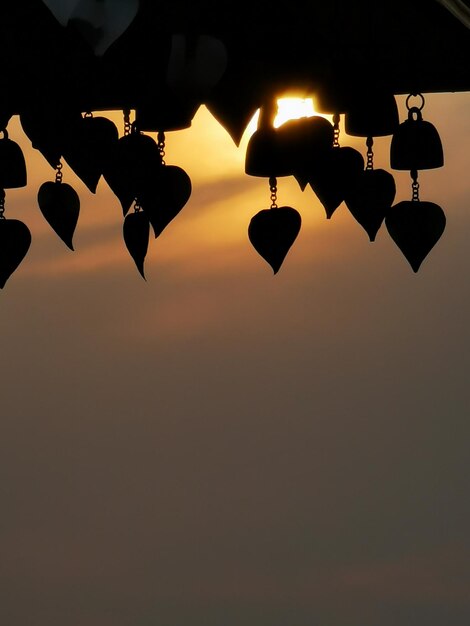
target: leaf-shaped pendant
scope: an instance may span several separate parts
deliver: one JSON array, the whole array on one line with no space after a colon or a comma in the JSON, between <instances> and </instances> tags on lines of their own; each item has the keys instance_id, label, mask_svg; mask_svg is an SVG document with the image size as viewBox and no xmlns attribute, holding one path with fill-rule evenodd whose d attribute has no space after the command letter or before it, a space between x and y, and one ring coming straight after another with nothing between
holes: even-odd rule
<instances>
[{"instance_id":1,"label":"leaf-shaped pendant","mask_svg":"<svg viewBox=\"0 0 470 626\"><path fill-rule=\"evenodd\" d=\"M148 248L150 226L148 218L143 210L131 213L125 217L123 227L123 235L126 246L130 254L133 259L140 274L145 280L144 269L144 263Z\"/></svg>"},{"instance_id":2,"label":"leaf-shaped pendant","mask_svg":"<svg viewBox=\"0 0 470 626\"><path fill-rule=\"evenodd\" d=\"M364 169L364 160L360 152L351 147L335 147L330 150L327 156L310 171L308 178L310 185L324 207L328 219L330 219L334 212L345 199L349 192L357 183Z\"/></svg>"},{"instance_id":3,"label":"leaf-shaped pendant","mask_svg":"<svg viewBox=\"0 0 470 626\"><path fill-rule=\"evenodd\" d=\"M409 263L416 274L423 261L441 237L445 229L446 219L444 212L440 206L432 202L416 201L403 201L391 207L385 219L385 224L390 235Z\"/></svg>"},{"instance_id":4,"label":"leaf-shaped pendant","mask_svg":"<svg viewBox=\"0 0 470 626\"><path fill-rule=\"evenodd\" d=\"M166 165L159 168L152 188L148 189L139 196L139 200L144 210L147 214L155 234L155 238L159 236L167 225L171 222L186 204L191 196L192 186L190 178L186 172L178 166Z\"/></svg>"},{"instance_id":5,"label":"leaf-shaped pendant","mask_svg":"<svg viewBox=\"0 0 470 626\"><path fill-rule=\"evenodd\" d=\"M248 230L249 240L255 249L269 264L272 268L275 275L278 272L288 252L298 235L301 227L301 217L297 210L291 207L285 206L266 209L260 211L251 219Z\"/></svg>"},{"instance_id":6,"label":"leaf-shaped pendant","mask_svg":"<svg viewBox=\"0 0 470 626\"><path fill-rule=\"evenodd\" d=\"M113 148L103 173L104 178L111 189L120 201L124 215L126 215L136 197L141 198L153 185L156 177L162 166L162 160L158 146L153 138L144 134L134 132L119 139Z\"/></svg>"},{"instance_id":7,"label":"leaf-shaped pendant","mask_svg":"<svg viewBox=\"0 0 470 626\"><path fill-rule=\"evenodd\" d=\"M382 169L365 169L358 181L357 185L349 192L345 199L346 204L351 213L358 223L362 226L369 236L371 242L375 241L376 236L395 198L396 191L396 187L393 175Z\"/></svg>"},{"instance_id":8,"label":"leaf-shaped pendant","mask_svg":"<svg viewBox=\"0 0 470 626\"><path fill-rule=\"evenodd\" d=\"M64 146L63 157L74 172L81 179L91 192L95 193L99 181L109 160L112 151L118 141L119 135L116 125L110 120L104 117L83 117L79 122L69 129Z\"/></svg>"},{"instance_id":9,"label":"leaf-shaped pendant","mask_svg":"<svg viewBox=\"0 0 470 626\"><path fill-rule=\"evenodd\" d=\"M72 239L78 220L80 209L80 203L79 196L68 183L48 181L42 184L38 192L38 204L41 211L47 221L56 233L71 250L74 250Z\"/></svg>"},{"instance_id":10,"label":"leaf-shaped pendant","mask_svg":"<svg viewBox=\"0 0 470 626\"><path fill-rule=\"evenodd\" d=\"M4 287L8 279L17 268L24 258L29 249L32 240L29 228L22 222L18 220L2 218L0 221L0 288Z\"/></svg>"}]
</instances>

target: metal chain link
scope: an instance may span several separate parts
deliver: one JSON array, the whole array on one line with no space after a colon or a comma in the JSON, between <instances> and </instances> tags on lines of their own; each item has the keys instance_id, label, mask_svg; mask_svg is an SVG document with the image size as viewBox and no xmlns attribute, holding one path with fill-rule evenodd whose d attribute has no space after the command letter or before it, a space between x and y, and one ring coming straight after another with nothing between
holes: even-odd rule
<instances>
[{"instance_id":1,"label":"metal chain link","mask_svg":"<svg viewBox=\"0 0 470 626\"><path fill-rule=\"evenodd\" d=\"M61 183L62 181L63 176L62 169L63 166L60 160L59 161L56 166L56 171L55 182L57 183Z\"/></svg>"},{"instance_id":2,"label":"metal chain link","mask_svg":"<svg viewBox=\"0 0 470 626\"><path fill-rule=\"evenodd\" d=\"M373 170L373 158L374 154L372 149L373 143L373 137L367 137L366 141L367 151L367 159L366 170Z\"/></svg>"},{"instance_id":3,"label":"metal chain link","mask_svg":"<svg viewBox=\"0 0 470 626\"><path fill-rule=\"evenodd\" d=\"M136 197L134 200L134 212L137 213L141 211L142 209L142 207L138 199Z\"/></svg>"},{"instance_id":4,"label":"metal chain link","mask_svg":"<svg viewBox=\"0 0 470 626\"><path fill-rule=\"evenodd\" d=\"M5 206L5 195L6 197L5 191L4 189L0 189L0 219L6 219L4 215Z\"/></svg>"},{"instance_id":5,"label":"metal chain link","mask_svg":"<svg viewBox=\"0 0 470 626\"><path fill-rule=\"evenodd\" d=\"M123 111L124 123L124 136L130 135L132 126L130 120L130 109L126 109Z\"/></svg>"},{"instance_id":6,"label":"metal chain link","mask_svg":"<svg viewBox=\"0 0 470 626\"><path fill-rule=\"evenodd\" d=\"M340 131L339 127L340 119L340 114L336 112L333 116L333 128L334 132L333 141L333 147L340 147L339 140Z\"/></svg>"},{"instance_id":7,"label":"metal chain link","mask_svg":"<svg viewBox=\"0 0 470 626\"><path fill-rule=\"evenodd\" d=\"M165 134L163 131L159 131L157 137L158 147L160 154L162 164L165 165L165 159L164 161L165 153Z\"/></svg>"},{"instance_id":8,"label":"metal chain link","mask_svg":"<svg viewBox=\"0 0 470 626\"><path fill-rule=\"evenodd\" d=\"M417 180L418 176L418 174L417 170L411 170L410 173L413 182L412 183L412 201L419 201L419 184Z\"/></svg>"},{"instance_id":9,"label":"metal chain link","mask_svg":"<svg viewBox=\"0 0 470 626\"><path fill-rule=\"evenodd\" d=\"M277 201L277 181L276 177L270 177L269 179L270 195L271 204L270 208L273 209L278 208Z\"/></svg>"}]
</instances>

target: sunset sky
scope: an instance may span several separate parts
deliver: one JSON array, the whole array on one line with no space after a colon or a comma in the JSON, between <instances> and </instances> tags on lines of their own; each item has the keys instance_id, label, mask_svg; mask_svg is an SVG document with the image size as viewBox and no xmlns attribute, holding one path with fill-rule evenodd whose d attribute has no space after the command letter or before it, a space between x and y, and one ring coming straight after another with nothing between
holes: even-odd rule
<instances>
[{"instance_id":1,"label":"sunset sky","mask_svg":"<svg viewBox=\"0 0 470 626\"><path fill-rule=\"evenodd\" d=\"M93 195L65 164L64 178L81 196L81 211L72 251L58 238L37 208L37 190L55 174L42 155L31 147L16 117L8 126L9 136L23 147L28 167L27 188L7 190L6 216L24 220L34 237L28 255L1 292L0 563L0 624L15 626L464 626L470 625L470 324L470 178L469 173L470 93L427 94L422 116L437 127L444 147L445 167L420 172L420 197L440 205L448 217L445 233L415 274L383 225L374 244L342 203L330 220L311 188L302 192L293 176L278 179L278 204L295 207L302 216L302 229L277 276L252 247L246 233L251 216L270 205L268 181L243 173L248 132L239 147L203 106L188 129L167 133L166 162L186 169L194 189L188 204L157 240L151 239L145 265L147 281L142 280L123 242L121 206L103 179ZM375 167L389 170L390 136L375 139ZM398 201L412 198L409 172L394 171ZM346 135L341 121L340 145L352 145L365 156L365 140ZM123 133L121 113L106 113ZM405 118L404 96L397 98L401 121Z\"/></svg>"}]
</instances>

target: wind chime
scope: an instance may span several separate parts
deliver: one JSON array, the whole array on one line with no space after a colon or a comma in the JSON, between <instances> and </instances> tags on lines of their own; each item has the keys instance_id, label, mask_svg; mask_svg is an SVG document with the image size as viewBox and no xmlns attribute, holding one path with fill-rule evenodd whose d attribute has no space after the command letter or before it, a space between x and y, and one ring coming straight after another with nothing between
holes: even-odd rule
<instances>
[{"instance_id":1,"label":"wind chime","mask_svg":"<svg viewBox=\"0 0 470 626\"><path fill-rule=\"evenodd\" d=\"M391 168L398 170L409 170L412 181L412 198L398 203L388 212L385 221L389 233L408 261L415 273L419 270L422 262L441 237L445 229L446 219L444 212L440 206L432 202L419 200L418 171L442 167L444 163L443 150L439 135L434 125L423 119L421 112L426 102L422 94L410 94L406 100L408 116L395 132L392 138L390 153ZM410 100L413 96L420 99L420 106L410 106Z\"/></svg>"},{"instance_id":2,"label":"wind chime","mask_svg":"<svg viewBox=\"0 0 470 626\"><path fill-rule=\"evenodd\" d=\"M303 191L309 185L318 197L329 220L342 201L373 243L381 226L384 222L388 232L416 273L424 259L440 238L445 228L445 214L436 203L419 201L418 170L442 167L443 153L440 138L434 126L422 119L421 110L425 104L422 94L410 94L406 101L408 119L400 125L395 96L378 91L360 99L344 108L327 110L332 114L332 123L320 116L305 117L287 122L276 129L273 125L273 106L270 102L261 109L258 127L248 144L244 171L250 175L269 178L271 207L261 211L252 218L248 230L248 236L255 250L278 272L301 228L301 216L294 208L285 206L277 207L277 177L293 175ZM390 167L396 170L410 170L412 181L412 199L394 204L396 187L393 175L384 169L374 167L374 137L391 136ZM358 150L348 146L341 147L339 140L339 125L344 112L346 135L366 138L366 162ZM409 101L414 96L421 98L420 106L410 106Z\"/></svg>"},{"instance_id":3,"label":"wind chime","mask_svg":"<svg viewBox=\"0 0 470 626\"><path fill-rule=\"evenodd\" d=\"M275 129L273 125L275 116L277 112L274 98L270 99L261 108L258 120L258 128L251 137L247 148L245 164L245 172L249 175L267 178L269 183L270 199L271 203L269 208L260 210L251 220L248 230L249 239L256 250L272 267L274 274L278 272L289 250L300 232L301 224L301 216L297 210L289 206L277 206L278 178L294 174L295 160L298 154L295 150L291 152L287 144L282 130Z\"/></svg>"},{"instance_id":4,"label":"wind chime","mask_svg":"<svg viewBox=\"0 0 470 626\"><path fill-rule=\"evenodd\" d=\"M303 191L309 185L319 199L329 220L343 201L373 242L382 223L415 272L443 233L446 221L443 211L437 204L419 199L418 171L443 166L443 152L438 132L431 123L423 120L424 96L410 94L406 101L408 118L400 125L394 97L374 94L368 101L347 109L344 114L346 134L366 138L366 160L355 148L339 145L341 111L332 112L332 122L319 115L291 120L275 129L274 120L277 110L276 97L267 98L260 110L258 126L248 144L245 162L245 174L268 179L270 204L251 218L247 236L255 249L277 274L301 229L301 215L294 207L278 204L278 179L293 175ZM153 115L137 111L134 122L130 122L130 110L124 109L124 134L120 137L115 123L90 111L83 114L60 108L24 110L20 115L22 127L36 149L40 150L55 172L55 179L40 185L37 198L39 208L48 223L69 249L74 250L73 239L80 212L80 198L71 185L63 181L63 159L92 193L96 193L98 182L102 176L121 203L124 242L141 276L145 278L144 265L149 243L150 227L156 239L189 201L192 190L191 177L181 168L165 161L166 131L188 123L181 118L171 118L166 108L164 121L159 110ZM25 160L19 145L12 141L4 127L0 141L0 283L1 289L24 258L31 244L31 233L23 222L5 216L6 189L24 187L27 180ZM396 190L394 177L384 169L374 168L374 137L391 135L390 164L393 170L409 170L412 181L412 198L394 205ZM411 97L419 97L419 106L410 106Z\"/></svg>"},{"instance_id":5,"label":"wind chime","mask_svg":"<svg viewBox=\"0 0 470 626\"><path fill-rule=\"evenodd\" d=\"M392 174L381 168L374 168L374 155L373 151L374 137L383 137L393 135L399 124L398 111L394 95L381 92L376 92L363 98L348 110L345 115L345 131L348 135L366 138L366 163L365 167L353 188L346 194L345 203L351 213L356 220L367 232L370 241L374 242L377 234L383 223L386 216L394 201L396 193L396 185Z\"/></svg>"}]
</instances>

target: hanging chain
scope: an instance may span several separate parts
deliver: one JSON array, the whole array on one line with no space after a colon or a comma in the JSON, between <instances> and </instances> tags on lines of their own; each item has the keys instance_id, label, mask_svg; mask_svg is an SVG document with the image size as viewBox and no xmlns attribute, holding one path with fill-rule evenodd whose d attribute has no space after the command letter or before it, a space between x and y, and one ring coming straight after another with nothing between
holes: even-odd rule
<instances>
[{"instance_id":1,"label":"hanging chain","mask_svg":"<svg viewBox=\"0 0 470 626\"><path fill-rule=\"evenodd\" d=\"M0 219L6 219L4 215L5 206L5 191L4 189L0 189Z\"/></svg>"},{"instance_id":2,"label":"hanging chain","mask_svg":"<svg viewBox=\"0 0 470 626\"><path fill-rule=\"evenodd\" d=\"M123 111L124 125L124 136L130 135L132 126L130 120L130 109L126 109Z\"/></svg>"},{"instance_id":3,"label":"hanging chain","mask_svg":"<svg viewBox=\"0 0 470 626\"><path fill-rule=\"evenodd\" d=\"M366 141L367 151L367 155L366 153L367 159L366 170L373 170L373 158L374 154L372 149L373 143L373 137L367 137Z\"/></svg>"},{"instance_id":4,"label":"hanging chain","mask_svg":"<svg viewBox=\"0 0 470 626\"><path fill-rule=\"evenodd\" d=\"M340 119L340 114L336 112L333 116L333 129L334 133L333 138L333 147L338 148L336 147L340 147L339 140L340 131L339 127Z\"/></svg>"},{"instance_id":5,"label":"hanging chain","mask_svg":"<svg viewBox=\"0 0 470 626\"><path fill-rule=\"evenodd\" d=\"M158 147L160 154L162 165L165 165L165 159L164 161L165 153L165 134L163 131L159 131L157 137Z\"/></svg>"},{"instance_id":6,"label":"hanging chain","mask_svg":"<svg viewBox=\"0 0 470 626\"><path fill-rule=\"evenodd\" d=\"M419 184L417 178L418 180L418 171L416 170L411 170L410 173L413 182L412 183L412 201L419 201Z\"/></svg>"},{"instance_id":7,"label":"hanging chain","mask_svg":"<svg viewBox=\"0 0 470 626\"><path fill-rule=\"evenodd\" d=\"M270 208L273 209L278 208L277 201L277 181L276 177L270 177L269 179L270 195L271 204Z\"/></svg>"},{"instance_id":8,"label":"hanging chain","mask_svg":"<svg viewBox=\"0 0 470 626\"><path fill-rule=\"evenodd\" d=\"M134 207L134 212L137 213L141 211L142 209L142 207L138 199L136 197L134 201L135 202Z\"/></svg>"},{"instance_id":9,"label":"hanging chain","mask_svg":"<svg viewBox=\"0 0 470 626\"><path fill-rule=\"evenodd\" d=\"M56 171L55 182L57 183L61 183L62 181L63 176L62 169L63 166L60 160L59 161L56 166Z\"/></svg>"}]
</instances>

